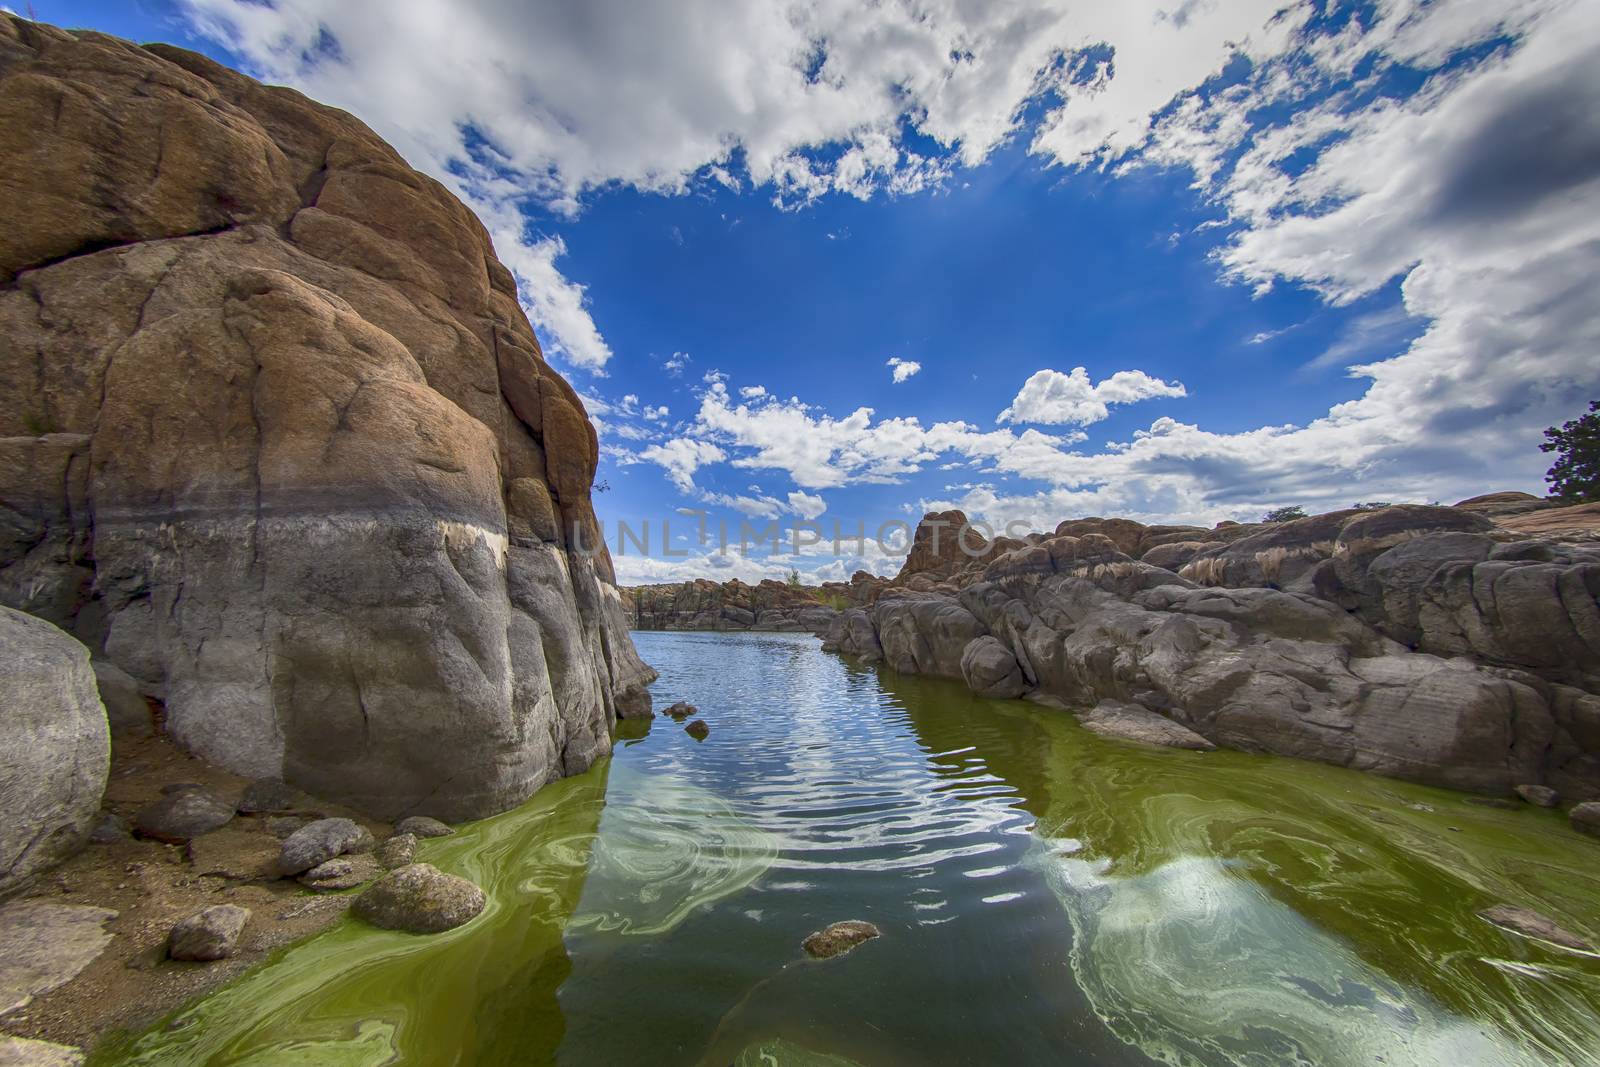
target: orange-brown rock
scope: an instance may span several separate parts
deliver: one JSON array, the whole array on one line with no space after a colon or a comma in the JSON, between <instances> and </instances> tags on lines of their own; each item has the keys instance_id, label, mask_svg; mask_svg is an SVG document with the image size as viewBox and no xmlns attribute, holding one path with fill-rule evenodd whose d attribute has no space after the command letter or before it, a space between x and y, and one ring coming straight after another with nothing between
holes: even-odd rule
<instances>
[{"instance_id":1,"label":"orange-brown rock","mask_svg":"<svg viewBox=\"0 0 1600 1067\"><path fill-rule=\"evenodd\" d=\"M482 223L441 184L413 169L359 120L182 50L54 29L0 13L0 193L9 219L0 246L0 601L62 624L165 702L167 729L190 750L242 774L281 777L313 793L389 816L427 802L428 812L456 820L507 808L553 777L582 770L609 748L608 726L618 700L635 699L650 674L631 647L607 557L587 558L573 541L596 544L589 496L597 445L579 397L547 363Z\"/></svg>"}]
</instances>

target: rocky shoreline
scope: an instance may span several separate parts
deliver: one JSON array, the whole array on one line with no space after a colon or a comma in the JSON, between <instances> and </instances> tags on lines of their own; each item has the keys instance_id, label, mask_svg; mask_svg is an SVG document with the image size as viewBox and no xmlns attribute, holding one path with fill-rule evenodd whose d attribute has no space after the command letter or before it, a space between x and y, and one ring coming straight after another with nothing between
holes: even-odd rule
<instances>
[{"instance_id":1,"label":"rocky shoreline","mask_svg":"<svg viewBox=\"0 0 1600 1067\"><path fill-rule=\"evenodd\" d=\"M1525 494L1500 493L1446 507L1407 505L1348 510L1276 524L1154 528L1121 519L1081 519L1022 540L970 538L962 549L951 534L967 524L959 511L925 516L904 570L866 606L843 611L830 628L823 647L905 673L956 678L986 697L1023 697L1073 710L1102 732L1193 747L1207 744L1309 759L1455 789L1510 796L1521 787L1548 787L1570 802L1600 798L1600 506L1556 508Z\"/></svg>"},{"instance_id":2,"label":"rocky shoreline","mask_svg":"<svg viewBox=\"0 0 1600 1067\"><path fill-rule=\"evenodd\" d=\"M688 582L623 588L624 609L634 630L760 631L825 633L841 610L869 602L872 590L884 581L860 571L847 583L826 583L815 587L765 580L753 586L737 579L719 584L702 578Z\"/></svg>"},{"instance_id":3,"label":"rocky shoreline","mask_svg":"<svg viewBox=\"0 0 1600 1067\"><path fill-rule=\"evenodd\" d=\"M48 872L41 872L0 907L0 1035L86 1048L114 1031L141 1029L206 992L229 982L282 947L323 930L343 918L354 894L315 889L275 871L286 832L320 818L346 819L376 840L389 836L390 826L340 806L290 792L282 800L285 811L238 813L251 789L248 780L193 758L159 735L117 738L103 801L97 808L91 843ZM142 816L175 794L174 790L218 799L228 821L191 839L160 840L135 830ZM174 930L191 918L217 906L247 911L226 952L203 961L183 962L184 948L171 942ZM41 939L28 937L30 928L51 932Z\"/></svg>"}]
</instances>

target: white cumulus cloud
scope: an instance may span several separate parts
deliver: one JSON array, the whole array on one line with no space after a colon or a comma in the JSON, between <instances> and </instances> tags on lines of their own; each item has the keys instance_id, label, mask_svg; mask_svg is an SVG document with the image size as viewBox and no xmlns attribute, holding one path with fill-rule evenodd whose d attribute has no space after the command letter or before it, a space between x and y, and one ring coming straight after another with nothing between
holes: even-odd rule
<instances>
[{"instance_id":1,"label":"white cumulus cloud","mask_svg":"<svg viewBox=\"0 0 1600 1067\"><path fill-rule=\"evenodd\" d=\"M1162 381L1139 370L1122 370L1098 382L1090 382L1086 368L1079 366L1069 374L1050 369L1039 370L1029 377L1010 405L998 415L996 422L1086 425L1107 419L1111 404L1126 404L1157 397L1182 397L1187 395L1182 383Z\"/></svg>"},{"instance_id":2,"label":"white cumulus cloud","mask_svg":"<svg viewBox=\"0 0 1600 1067\"><path fill-rule=\"evenodd\" d=\"M886 364L892 371L892 379L895 384L902 383L918 373L922 370L922 364L916 361L908 360L898 357L891 357Z\"/></svg>"}]
</instances>

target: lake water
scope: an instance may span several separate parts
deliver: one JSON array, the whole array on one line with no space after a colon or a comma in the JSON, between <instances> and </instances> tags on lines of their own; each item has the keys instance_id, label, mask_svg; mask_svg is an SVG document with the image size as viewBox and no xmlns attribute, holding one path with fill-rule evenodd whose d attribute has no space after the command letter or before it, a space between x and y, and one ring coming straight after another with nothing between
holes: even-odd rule
<instances>
[{"instance_id":1,"label":"lake water","mask_svg":"<svg viewBox=\"0 0 1600 1067\"><path fill-rule=\"evenodd\" d=\"M1531 906L1592 940L1600 937L1600 843L1575 835L1556 812L1490 808L1451 793L1274 757L1151 749L1097 738L1052 708L975 698L959 685L849 666L806 635L636 633L638 649L662 675L653 688L658 709L680 698L697 704L712 733L699 743L665 717L591 772L546 788L524 807L423 845L420 858L483 884L491 903L481 918L450 934L418 938L344 921L143 1035L108 1043L94 1064L746 1065L1117 1064L1583 1064L1600 1062L1600 960L1506 934L1474 915L1494 902ZM871 920L883 935L832 961L806 960L799 944L807 934L840 919Z\"/></svg>"}]
</instances>

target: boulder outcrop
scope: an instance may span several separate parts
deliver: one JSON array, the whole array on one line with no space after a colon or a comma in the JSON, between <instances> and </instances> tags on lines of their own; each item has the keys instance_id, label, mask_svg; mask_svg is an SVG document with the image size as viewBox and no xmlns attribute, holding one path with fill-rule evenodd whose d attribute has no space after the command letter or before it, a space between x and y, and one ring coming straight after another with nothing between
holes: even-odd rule
<instances>
[{"instance_id":1,"label":"boulder outcrop","mask_svg":"<svg viewBox=\"0 0 1600 1067\"><path fill-rule=\"evenodd\" d=\"M632 626L641 630L667 630L824 632L842 607L868 601L871 589L882 581L860 571L849 583L827 583L820 587L798 586L767 579L753 586L737 579L722 583L699 579L688 582L626 588L624 593L631 606Z\"/></svg>"},{"instance_id":2,"label":"boulder outcrop","mask_svg":"<svg viewBox=\"0 0 1600 1067\"><path fill-rule=\"evenodd\" d=\"M37 873L55 865L83 845L98 818L109 767L109 728L86 647L49 623L0 606L0 898L7 895Z\"/></svg>"},{"instance_id":3,"label":"boulder outcrop","mask_svg":"<svg viewBox=\"0 0 1600 1067\"><path fill-rule=\"evenodd\" d=\"M1600 550L1588 543L1529 539L1476 508L1398 506L1333 513L1275 525L1163 529L1101 518L1063 523L1056 534L998 543L1003 550L953 569L906 570L869 605L841 612L823 646L904 672L956 678L984 696L1027 696L1068 707L1099 732L1200 748L1208 744L1301 757L1464 790L1510 795L1520 787L1547 786L1576 801L1600 796ZM1522 509L1511 515L1550 514L1557 509Z\"/></svg>"},{"instance_id":4,"label":"boulder outcrop","mask_svg":"<svg viewBox=\"0 0 1600 1067\"><path fill-rule=\"evenodd\" d=\"M477 817L513 806L548 780L583 770L607 750L617 703L635 699L652 675L633 650L619 594L590 509L597 442L580 399L544 357L484 227L442 184L414 170L359 120L286 89L265 86L189 51L42 26L0 12L0 179L9 218L0 249L0 601L61 625L165 704L165 728L191 752L243 775L269 777L388 818L423 807L449 820Z\"/></svg>"}]
</instances>

